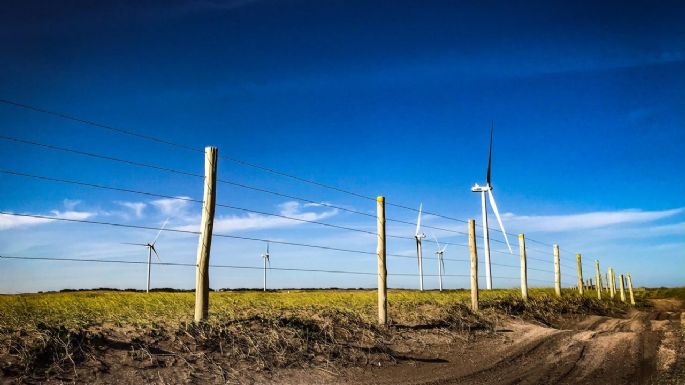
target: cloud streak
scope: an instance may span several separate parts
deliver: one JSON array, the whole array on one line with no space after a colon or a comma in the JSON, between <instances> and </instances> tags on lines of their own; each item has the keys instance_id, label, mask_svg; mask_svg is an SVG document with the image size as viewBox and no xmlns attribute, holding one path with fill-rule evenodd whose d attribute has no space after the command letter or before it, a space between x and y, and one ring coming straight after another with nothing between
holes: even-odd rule
<instances>
[{"instance_id":1,"label":"cloud streak","mask_svg":"<svg viewBox=\"0 0 685 385\"><path fill-rule=\"evenodd\" d=\"M130 210L136 218L141 218L144 210L147 206L146 203L140 202L115 201L115 203L121 206Z\"/></svg>"},{"instance_id":2,"label":"cloud streak","mask_svg":"<svg viewBox=\"0 0 685 385\"><path fill-rule=\"evenodd\" d=\"M281 217L253 213L249 213L244 216L233 215L231 216L220 216L214 220L214 231L221 232L227 233L248 230L257 230L290 227L304 224L304 222ZM278 214L292 218L309 221L316 221L331 217L338 214L338 210L334 209L322 211L301 211L305 208L312 208L317 206L309 205L302 205L297 202L291 201L280 204ZM198 231L199 227L199 218L195 218L192 224L176 227L177 230L192 231Z\"/></svg>"},{"instance_id":3,"label":"cloud streak","mask_svg":"<svg viewBox=\"0 0 685 385\"><path fill-rule=\"evenodd\" d=\"M15 216L4 214L0 214L0 230L7 230L9 229L26 227L52 222L52 220L48 219L41 218L23 217Z\"/></svg>"},{"instance_id":4,"label":"cloud streak","mask_svg":"<svg viewBox=\"0 0 685 385\"><path fill-rule=\"evenodd\" d=\"M675 209L656 211L644 211L635 209L615 211L604 211L565 215L535 216L522 216L511 213L507 213L503 215L503 220L507 228L515 228L523 231L558 232L593 229L626 224L646 223L674 216L685 212L685 208L677 208Z\"/></svg>"},{"instance_id":5,"label":"cloud streak","mask_svg":"<svg viewBox=\"0 0 685 385\"><path fill-rule=\"evenodd\" d=\"M46 218L38 218L17 216L4 214L0 214L0 230L6 230L34 226L54 222L54 220ZM51 210L50 212L53 216L66 219L75 220L84 220L96 216L97 212L81 211L74 210L76 209L74 208L82 202L78 200L63 199L63 204L66 210L64 211L56 210Z\"/></svg>"}]
</instances>

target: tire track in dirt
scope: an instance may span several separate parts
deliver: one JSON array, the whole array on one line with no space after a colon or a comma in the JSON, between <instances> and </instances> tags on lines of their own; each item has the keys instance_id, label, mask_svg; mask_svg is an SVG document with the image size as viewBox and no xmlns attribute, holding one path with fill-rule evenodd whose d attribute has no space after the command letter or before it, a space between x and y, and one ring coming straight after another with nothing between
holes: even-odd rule
<instances>
[{"instance_id":1,"label":"tire track in dirt","mask_svg":"<svg viewBox=\"0 0 685 385\"><path fill-rule=\"evenodd\" d=\"M682 306L677 309L662 310L658 307L652 311L631 311L626 318L591 316L566 322L557 329L514 320L503 326L511 331L505 338L485 338L457 351L436 349L434 357L448 362L440 363L411 363L357 372L334 379L332 383L435 385L462 384L542 384L546 383L563 384L652 384L665 373L683 366L682 315ZM675 383L685 383L685 378L676 377Z\"/></svg>"}]
</instances>

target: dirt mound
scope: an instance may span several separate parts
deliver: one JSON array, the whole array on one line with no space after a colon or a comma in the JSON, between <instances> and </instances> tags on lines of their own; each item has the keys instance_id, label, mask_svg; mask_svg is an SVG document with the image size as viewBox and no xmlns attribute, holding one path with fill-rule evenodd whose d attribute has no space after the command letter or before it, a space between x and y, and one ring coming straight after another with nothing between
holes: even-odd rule
<instances>
[{"instance_id":1,"label":"dirt mound","mask_svg":"<svg viewBox=\"0 0 685 385\"><path fill-rule=\"evenodd\" d=\"M339 368L384 363L394 363L405 358L402 354L390 349L390 341L400 338L403 330L410 329L436 329L456 333L474 330L491 330L491 324L482 317L473 313L464 305L456 304L437 310L424 318L429 322L418 325L395 325L385 328L366 322L356 313L332 309L286 310L265 315L251 315L235 319L199 324L189 323L174 327L160 325L147 327L127 327L107 325L70 329L39 324L29 330L7 331L2 339L1 347L3 382L35 382L72 380L85 381L97 380L108 382L113 374L118 372L115 383L140 383L140 378L133 375L137 371L153 370L171 378L199 378L212 382L222 382L232 379L243 378L250 373L270 371L287 368Z\"/></svg>"}]
</instances>

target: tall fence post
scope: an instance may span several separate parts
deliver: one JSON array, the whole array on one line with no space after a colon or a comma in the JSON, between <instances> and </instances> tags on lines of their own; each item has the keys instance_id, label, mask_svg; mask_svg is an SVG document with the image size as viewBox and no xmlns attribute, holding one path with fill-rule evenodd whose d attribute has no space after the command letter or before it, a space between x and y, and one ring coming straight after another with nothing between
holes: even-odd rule
<instances>
[{"instance_id":1,"label":"tall fence post","mask_svg":"<svg viewBox=\"0 0 685 385\"><path fill-rule=\"evenodd\" d=\"M627 274L628 291L629 289L630 301L631 305L635 306L635 302L633 289L632 278L630 273Z\"/></svg>"},{"instance_id":2,"label":"tall fence post","mask_svg":"<svg viewBox=\"0 0 685 385\"><path fill-rule=\"evenodd\" d=\"M554 260L555 280L555 290L557 297L561 297L561 285L560 262L560 254L559 245L555 244L553 247Z\"/></svg>"},{"instance_id":3,"label":"tall fence post","mask_svg":"<svg viewBox=\"0 0 685 385\"><path fill-rule=\"evenodd\" d=\"M386 236L385 231L386 227L385 210L385 201L383 196L377 196L377 252L378 274L378 321L380 325L387 325L387 278L386 255Z\"/></svg>"},{"instance_id":4,"label":"tall fence post","mask_svg":"<svg viewBox=\"0 0 685 385\"><path fill-rule=\"evenodd\" d=\"M521 291L523 301L528 301L527 273L527 262L525 242L525 238L524 234L519 234L518 236L520 259L520 273Z\"/></svg>"},{"instance_id":5,"label":"tall fence post","mask_svg":"<svg viewBox=\"0 0 685 385\"><path fill-rule=\"evenodd\" d=\"M471 306L473 311L478 311L479 309L478 273L478 266L477 251L475 227L475 220L469 218L468 223L469 249L470 253L470 273L471 295Z\"/></svg>"},{"instance_id":6,"label":"tall fence post","mask_svg":"<svg viewBox=\"0 0 685 385\"><path fill-rule=\"evenodd\" d=\"M610 283L609 281L610 293L610 298L613 299L615 298L616 290L614 273L613 268L610 267L608 270L609 277Z\"/></svg>"},{"instance_id":7,"label":"tall fence post","mask_svg":"<svg viewBox=\"0 0 685 385\"><path fill-rule=\"evenodd\" d=\"M596 284L596 288L598 299L602 299L601 275L600 268L599 260L595 259L595 272L596 272L595 276Z\"/></svg>"},{"instance_id":8,"label":"tall fence post","mask_svg":"<svg viewBox=\"0 0 685 385\"><path fill-rule=\"evenodd\" d=\"M205 147L205 167L204 190L203 204L201 222L201 232L198 245L197 254L195 304L194 321L198 322L207 320L208 314L209 290L209 265L216 197L216 184L217 158L218 152L217 147Z\"/></svg>"},{"instance_id":9,"label":"tall fence post","mask_svg":"<svg viewBox=\"0 0 685 385\"><path fill-rule=\"evenodd\" d=\"M625 288L624 281L624 275L622 274L619 275L620 281L619 279L620 291L620 298L622 302L626 302Z\"/></svg>"},{"instance_id":10,"label":"tall fence post","mask_svg":"<svg viewBox=\"0 0 685 385\"><path fill-rule=\"evenodd\" d=\"M579 294L582 295L584 294L584 286L582 268L582 257L580 253L577 253L576 256L577 265L578 287Z\"/></svg>"}]
</instances>

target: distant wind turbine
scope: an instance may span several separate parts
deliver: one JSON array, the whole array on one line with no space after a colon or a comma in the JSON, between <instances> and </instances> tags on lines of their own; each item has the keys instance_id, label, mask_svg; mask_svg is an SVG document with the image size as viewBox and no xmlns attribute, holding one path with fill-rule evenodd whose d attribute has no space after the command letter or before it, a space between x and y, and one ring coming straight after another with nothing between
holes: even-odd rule
<instances>
[{"instance_id":1,"label":"distant wind turbine","mask_svg":"<svg viewBox=\"0 0 685 385\"><path fill-rule=\"evenodd\" d=\"M486 181L487 181L485 186L480 186L476 184L471 188L472 192L481 192L482 210L482 221L484 244L485 263L486 283L487 289L492 289L492 279L491 270L489 237L487 211L486 194L487 194L500 227L503 233L509 251L513 254L511 247L498 210L492 190L491 179L492 150L493 136L493 127L491 127L489 154Z\"/></svg>"},{"instance_id":2,"label":"distant wind turbine","mask_svg":"<svg viewBox=\"0 0 685 385\"><path fill-rule=\"evenodd\" d=\"M442 248L437 238L433 235L436 244L438 249L435 253L437 257L438 261L438 270L439 286L439 290L442 291L443 289L443 275L445 271L444 264L444 254L448 245L444 245Z\"/></svg>"},{"instance_id":3,"label":"distant wind turbine","mask_svg":"<svg viewBox=\"0 0 685 385\"><path fill-rule=\"evenodd\" d=\"M421 222L422 206L421 202L419 209L419 211L415 236L416 241L417 253L417 258L419 275L420 289L422 292L424 289L423 275L422 260L422 240L427 236L421 232Z\"/></svg>"},{"instance_id":4,"label":"distant wind turbine","mask_svg":"<svg viewBox=\"0 0 685 385\"><path fill-rule=\"evenodd\" d=\"M264 265L263 274L263 291L267 291L267 268L271 269L270 268L270 259L269 246L269 242L267 242L266 245L266 253L262 254L263 261Z\"/></svg>"},{"instance_id":5,"label":"distant wind turbine","mask_svg":"<svg viewBox=\"0 0 685 385\"><path fill-rule=\"evenodd\" d=\"M167 218L154 239L151 243L141 244L143 243L123 243L123 244L140 246L144 246L148 248L147 273L147 277L146 292L150 292L151 264L152 253L154 253L159 262L162 262L157 251L155 245L161 233L164 229L168 222L169 218Z\"/></svg>"}]
</instances>

